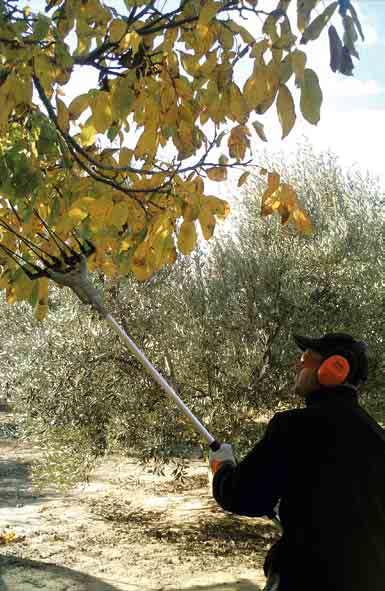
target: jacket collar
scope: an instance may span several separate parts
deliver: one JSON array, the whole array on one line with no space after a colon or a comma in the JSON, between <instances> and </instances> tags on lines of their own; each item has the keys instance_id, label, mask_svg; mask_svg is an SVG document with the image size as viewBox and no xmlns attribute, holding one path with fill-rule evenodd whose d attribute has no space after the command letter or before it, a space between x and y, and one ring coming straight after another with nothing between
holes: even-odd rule
<instances>
[{"instance_id":1,"label":"jacket collar","mask_svg":"<svg viewBox=\"0 0 385 591\"><path fill-rule=\"evenodd\" d=\"M337 404L358 405L358 395L357 390L354 386L344 385L339 385L332 387L322 387L312 392L306 396L305 401L306 406L317 406L321 404Z\"/></svg>"}]
</instances>

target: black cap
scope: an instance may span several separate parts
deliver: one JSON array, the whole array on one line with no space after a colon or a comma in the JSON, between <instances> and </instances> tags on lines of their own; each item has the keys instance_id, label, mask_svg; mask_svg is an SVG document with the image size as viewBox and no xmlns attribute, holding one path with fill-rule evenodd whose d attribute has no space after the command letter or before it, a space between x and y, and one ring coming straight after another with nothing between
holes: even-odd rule
<instances>
[{"instance_id":1,"label":"black cap","mask_svg":"<svg viewBox=\"0 0 385 591\"><path fill-rule=\"evenodd\" d=\"M336 354L344 355L347 357L352 369L351 373L348 378L353 383L360 381L364 381L367 379L368 369L367 357L366 355L368 347L366 342L355 340L351 335L344 333L328 333L323 336L318 338L301 336L296 334L293 335L294 340L301 350L309 349L320 353L324 358Z\"/></svg>"}]
</instances>

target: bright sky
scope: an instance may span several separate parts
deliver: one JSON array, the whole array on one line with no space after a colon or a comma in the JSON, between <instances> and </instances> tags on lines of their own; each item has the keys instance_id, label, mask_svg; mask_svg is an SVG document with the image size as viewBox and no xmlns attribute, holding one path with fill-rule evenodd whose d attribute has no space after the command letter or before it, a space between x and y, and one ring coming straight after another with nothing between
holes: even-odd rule
<instances>
[{"instance_id":1,"label":"bright sky","mask_svg":"<svg viewBox=\"0 0 385 591\"><path fill-rule=\"evenodd\" d=\"M319 149L331 148L340 158L341 163L348 166L355 163L380 177L385 187L385 167L383 163L383 144L385 132L385 68L384 64L385 40L383 33L385 29L385 0L352 0L359 14L366 38L365 42L358 41L357 46L361 60L354 60L356 67L352 78L332 73L329 67L329 53L327 32L323 33L322 38L305 46L308 57L307 67L314 69L319 76L324 98L321 114L321 120L317 126L313 126L304 121L297 107L297 119L295 127L287 138L281 142L281 132L274 107L266 114L258 119L264 123L269 143L260 142L261 149L281 150L292 153L298 140L305 136ZM83 75L76 77L66 89L67 95L72 93L77 94L86 90L91 78ZM44 9L44 0L31 0L27 3L34 9ZM260 0L258 6L271 6L271 0ZM299 102L299 92L294 90L296 106ZM333 23L338 27L339 15L334 15ZM112 5L119 6L122 1L116 0ZM323 1L325 6L330 2ZM257 151L260 144L256 144Z\"/></svg>"}]
</instances>

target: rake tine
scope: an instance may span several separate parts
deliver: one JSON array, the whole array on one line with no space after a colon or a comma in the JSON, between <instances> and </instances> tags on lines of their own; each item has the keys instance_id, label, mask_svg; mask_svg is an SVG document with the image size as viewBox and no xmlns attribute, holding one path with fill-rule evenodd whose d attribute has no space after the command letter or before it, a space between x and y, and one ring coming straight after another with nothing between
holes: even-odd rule
<instances>
[{"instance_id":1,"label":"rake tine","mask_svg":"<svg viewBox=\"0 0 385 591\"><path fill-rule=\"evenodd\" d=\"M28 239L20 234L15 230L6 222L4 220L0 220L0 225L8 231L20 239L45 265L49 266L50 264L48 260L44 258L48 257L55 263L60 262L60 259L50 254L40 247L32 242ZM41 255L42 252L45 256L45 257Z\"/></svg>"},{"instance_id":2,"label":"rake tine","mask_svg":"<svg viewBox=\"0 0 385 591\"><path fill-rule=\"evenodd\" d=\"M21 268L28 277L32 280L36 279L40 277L47 276L47 274L45 270L30 262L25 259L21 256L14 252L4 245L0 243L0 248ZM33 273L25 266L28 265L36 271ZM23 260L24 265L20 263L18 259Z\"/></svg>"},{"instance_id":3,"label":"rake tine","mask_svg":"<svg viewBox=\"0 0 385 591\"><path fill-rule=\"evenodd\" d=\"M51 239L40 232L37 232L36 235L43 239L47 242L49 242L49 239Z\"/></svg>"},{"instance_id":4,"label":"rake tine","mask_svg":"<svg viewBox=\"0 0 385 591\"><path fill-rule=\"evenodd\" d=\"M64 260L65 264L71 263L74 256L79 257L78 253L69 246L61 239L59 235L54 232L48 225L46 222L40 215L36 209L33 209L36 216L41 222L45 228L52 239L54 240L55 244ZM65 249L71 254L69 256ZM61 263L60 259L57 260Z\"/></svg>"}]
</instances>

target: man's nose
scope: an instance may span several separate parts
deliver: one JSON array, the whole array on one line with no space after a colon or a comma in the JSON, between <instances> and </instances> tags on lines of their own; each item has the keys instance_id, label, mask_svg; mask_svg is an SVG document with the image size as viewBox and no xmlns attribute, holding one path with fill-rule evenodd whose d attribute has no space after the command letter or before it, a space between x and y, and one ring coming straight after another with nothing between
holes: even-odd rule
<instances>
[{"instance_id":1,"label":"man's nose","mask_svg":"<svg viewBox=\"0 0 385 591\"><path fill-rule=\"evenodd\" d=\"M302 360L297 360L296 362L295 360L294 367L295 371L298 372L303 368L303 365Z\"/></svg>"}]
</instances>

